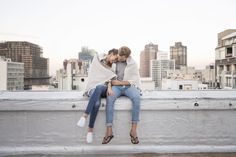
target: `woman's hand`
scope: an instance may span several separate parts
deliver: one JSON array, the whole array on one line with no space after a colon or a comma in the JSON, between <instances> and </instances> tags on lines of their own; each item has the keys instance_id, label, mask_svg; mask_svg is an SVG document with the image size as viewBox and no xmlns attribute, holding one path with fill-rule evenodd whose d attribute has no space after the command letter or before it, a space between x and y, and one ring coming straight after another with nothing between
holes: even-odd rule
<instances>
[{"instance_id":1,"label":"woman's hand","mask_svg":"<svg viewBox=\"0 0 236 157\"><path fill-rule=\"evenodd\" d=\"M115 94L113 90L112 91L112 86L111 81L109 81L107 91L107 96L111 96Z\"/></svg>"},{"instance_id":2,"label":"woman's hand","mask_svg":"<svg viewBox=\"0 0 236 157\"><path fill-rule=\"evenodd\" d=\"M107 92L107 96L111 96L115 94L113 90L110 88L108 88Z\"/></svg>"}]
</instances>

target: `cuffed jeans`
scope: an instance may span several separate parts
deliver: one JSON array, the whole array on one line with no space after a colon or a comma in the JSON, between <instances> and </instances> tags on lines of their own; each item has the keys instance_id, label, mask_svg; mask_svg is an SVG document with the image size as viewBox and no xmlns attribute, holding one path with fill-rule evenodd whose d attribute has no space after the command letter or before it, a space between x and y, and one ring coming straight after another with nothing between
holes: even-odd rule
<instances>
[{"instance_id":1,"label":"cuffed jeans","mask_svg":"<svg viewBox=\"0 0 236 157\"><path fill-rule=\"evenodd\" d=\"M90 113L89 128L94 128L94 125L101 102L101 98L105 98L106 97L107 87L108 86L102 85L97 85L95 89L92 89L89 93L89 101L87 107L85 111L85 113L89 115Z\"/></svg>"},{"instance_id":2,"label":"cuffed jeans","mask_svg":"<svg viewBox=\"0 0 236 157\"><path fill-rule=\"evenodd\" d=\"M139 121L140 105L140 92L137 88L130 86L113 86L112 89L115 95L107 96L106 101L106 125L108 126L112 126L113 124L114 105L115 102L117 98L121 96L125 96L131 99L132 103L132 123L136 123Z\"/></svg>"}]
</instances>

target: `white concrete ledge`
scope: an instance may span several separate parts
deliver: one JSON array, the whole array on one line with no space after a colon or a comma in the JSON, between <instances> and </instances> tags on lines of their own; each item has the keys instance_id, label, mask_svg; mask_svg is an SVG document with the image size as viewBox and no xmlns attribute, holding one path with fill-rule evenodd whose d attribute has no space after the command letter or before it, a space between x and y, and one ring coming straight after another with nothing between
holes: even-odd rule
<instances>
[{"instance_id":1,"label":"white concrete ledge","mask_svg":"<svg viewBox=\"0 0 236 157\"><path fill-rule=\"evenodd\" d=\"M224 91L218 90L220 91L153 91L145 92L141 99L142 99L141 108L143 110L225 110L223 109L229 110L236 109L236 90L228 91ZM82 92L44 92L41 91L37 92L0 92L0 111L22 111L39 110L43 111L52 110L69 110L74 111L85 110L88 98L84 97ZM117 106L116 104L115 109L117 110L129 110L131 107L131 102L128 98L122 97L116 101ZM101 110L105 110L105 101L103 98Z\"/></svg>"},{"instance_id":2,"label":"white concrete ledge","mask_svg":"<svg viewBox=\"0 0 236 157\"><path fill-rule=\"evenodd\" d=\"M131 144L129 135L132 103L129 99L123 97L117 100L115 105L114 126L114 138L109 145L100 145L105 132L105 100L103 100L103 104L98 115L94 130L95 136L93 145L89 145L85 144L86 128L79 128L75 125L82 114L87 104L87 99L83 98L81 92L0 92L0 156L3 154L10 155L21 154L36 154L40 153L49 154L93 154L109 152L116 153L122 153L119 151L130 153L180 153L203 152L236 152L236 136L235 132L236 128L236 91L223 91L152 91L144 93L141 102L141 120L138 127L138 133L140 141L139 145L135 146Z\"/></svg>"},{"instance_id":3,"label":"white concrete ledge","mask_svg":"<svg viewBox=\"0 0 236 157\"><path fill-rule=\"evenodd\" d=\"M63 146L47 147L29 147L5 148L1 148L1 155L20 155L37 154L58 155L62 155L93 154L104 154L102 155L109 154L121 154L153 153L161 154L170 153L223 153L221 152L228 153L235 152L236 150L236 146L207 146L203 145L191 146L182 146L178 145L166 146L135 146L125 145L119 146L115 145L105 146L85 146L81 145L83 146L72 147L74 146L66 147L68 146L61 147Z\"/></svg>"},{"instance_id":4,"label":"white concrete ledge","mask_svg":"<svg viewBox=\"0 0 236 157\"><path fill-rule=\"evenodd\" d=\"M145 91L143 94L142 99L182 99L180 98L187 99L193 99L197 98L202 99L228 99L235 98L236 90L204 90L200 91L196 90L188 91L185 90L181 91L177 90L179 91L170 90L172 91L166 90L162 90L164 91ZM15 91L11 92L5 91L0 91L0 100L20 100L24 99L31 100L74 100L72 99L79 100L83 100L83 93L78 91L26 91Z\"/></svg>"},{"instance_id":5,"label":"white concrete ledge","mask_svg":"<svg viewBox=\"0 0 236 157\"><path fill-rule=\"evenodd\" d=\"M198 99L196 102L194 99L178 100L161 100L155 99L157 100L151 100L153 99L147 100L143 99L141 105L141 110L177 110L235 110L236 108L236 99L234 100L230 99L220 99L204 100ZM87 102L87 100L80 101L72 100L57 100L53 101L47 100L37 100L39 101L31 100L22 100L18 101L12 100L8 100L10 101L0 101L0 111L67 111L81 111L85 110ZM115 110L130 110L132 106L132 102L127 98L122 97L116 101ZM105 110L105 98L104 100L103 98L102 103L100 110Z\"/></svg>"}]
</instances>

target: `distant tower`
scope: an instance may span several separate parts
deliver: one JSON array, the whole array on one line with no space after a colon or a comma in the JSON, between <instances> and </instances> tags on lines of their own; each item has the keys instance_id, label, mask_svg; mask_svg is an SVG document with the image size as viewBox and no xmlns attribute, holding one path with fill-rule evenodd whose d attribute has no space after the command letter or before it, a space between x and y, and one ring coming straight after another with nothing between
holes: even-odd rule
<instances>
[{"instance_id":1,"label":"distant tower","mask_svg":"<svg viewBox=\"0 0 236 157\"><path fill-rule=\"evenodd\" d=\"M145 45L145 49L141 52L140 57L140 76L143 77L150 77L150 60L156 59L157 54L158 50L158 45L155 45L152 43Z\"/></svg>"},{"instance_id":2,"label":"distant tower","mask_svg":"<svg viewBox=\"0 0 236 157\"><path fill-rule=\"evenodd\" d=\"M78 59L84 61L91 61L93 58L96 53L97 55L97 52L93 49L88 49L88 47L82 47L81 50L82 51L78 53Z\"/></svg>"},{"instance_id":3,"label":"distant tower","mask_svg":"<svg viewBox=\"0 0 236 157\"><path fill-rule=\"evenodd\" d=\"M187 47L182 45L182 43L180 42L175 42L175 46L171 46L170 49L170 59L174 59L175 61L175 67L176 69L180 69L180 66L187 66Z\"/></svg>"},{"instance_id":4,"label":"distant tower","mask_svg":"<svg viewBox=\"0 0 236 157\"><path fill-rule=\"evenodd\" d=\"M84 74L88 75L86 74L88 74L88 70L91 62L95 54L96 56L97 52L93 49L89 49L89 48L84 46L84 47L81 48L81 52L78 53L78 63L79 69L84 71ZM82 68L84 69L81 69Z\"/></svg>"},{"instance_id":5,"label":"distant tower","mask_svg":"<svg viewBox=\"0 0 236 157\"><path fill-rule=\"evenodd\" d=\"M173 60L169 60L168 58L168 54L167 52L163 52L159 51L157 54L157 59L152 60L149 62L151 62L150 66L152 80L155 82L155 88L157 89L161 89L162 85L162 79L167 76L167 70L174 70L175 68L175 61Z\"/></svg>"}]
</instances>

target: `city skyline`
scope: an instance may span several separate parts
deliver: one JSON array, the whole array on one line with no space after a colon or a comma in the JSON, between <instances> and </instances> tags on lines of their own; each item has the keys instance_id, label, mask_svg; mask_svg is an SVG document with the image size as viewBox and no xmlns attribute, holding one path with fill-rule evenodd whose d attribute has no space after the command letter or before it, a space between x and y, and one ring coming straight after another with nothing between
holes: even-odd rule
<instances>
[{"instance_id":1,"label":"city skyline","mask_svg":"<svg viewBox=\"0 0 236 157\"><path fill-rule=\"evenodd\" d=\"M106 0L96 1L89 0L85 1L76 1L72 0L69 2L64 0L54 1L30 1L24 0L20 1L12 0L6 1L2 0L0 8L0 17L5 20L0 26L0 41L26 41L34 43L42 47L44 53L43 57L50 58L50 75L55 75L56 71L63 67L63 59L78 58L78 53L82 46L86 46L97 51L99 53L106 53L109 49L116 48L125 45L129 46L133 52L134 59L139 62L139 56L145 45L151 42L158 45L159 49L169 53L169 47L176 42L181 42L188 47L188 66L194 66L198 69L203 68L210 63L215 62L215 49L217 46L217 34L227 29L232 29L236 28L234 8L236 2L232 0L220 0L216 1L210 0L191 1L183 0L178 1L170 0L165 1L143 0L136 1L132 0L126 1L110 1Z\"/></svg>"}]
</instances>

